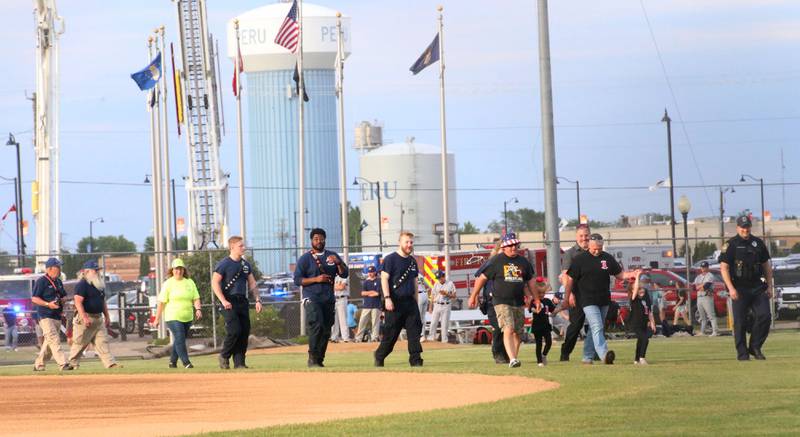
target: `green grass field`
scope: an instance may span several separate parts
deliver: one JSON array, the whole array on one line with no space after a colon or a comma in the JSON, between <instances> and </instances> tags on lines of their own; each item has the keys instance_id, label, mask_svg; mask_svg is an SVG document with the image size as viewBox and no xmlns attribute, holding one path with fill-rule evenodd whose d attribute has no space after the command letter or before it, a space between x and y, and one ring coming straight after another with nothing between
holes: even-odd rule
<instances>
[{"instance_id":1,"label":"green grass field","mask_svg":"<svg viewBox=\"0 0 800 437\"><path fill-rule=\"evenodd\" d=\"M523 345L522 368L512 369L492 363L488 347L469 346L425 352L425 367L413 371L430 372L479 373L495 375L515 374L556 381L562 386L555 390L466 407L360 419L354 419L235 432L247 436L272 435L466 435L478 433L489 435L574 434L642 434L665 435L707 434L724 435L798 435L800 428L800 332L772 333L763 350L768 361L736 362L732 337L659 338L651 341L648 356L651 366L632 366L634 341L613 341L610 346L617 352L617 365L580 365L579 354L569 363L552 362L545 368L536 368L533 345ZM331 353L326 361L325 372L370 371L409 371L404 350L397 350L387 361L384 370L373 368L370 352ZM252 355L248 360L252 371L277 370L305 370L305 353ZM166 372L166 360L152 361L126 361L118 373L143 373ZM195 357L196 372L215 372L215 357ZM0 375L30 375L30 366L0 367ZM95 362L84 364L78 373L107 373ZM390 387L375 387L376 392L391 396ZM556 346L550 356L557 360L559 350ZM52 364L48 374L57 372ZM228 432L211 435L232 435Z\"/></svg>"}]
</instances>

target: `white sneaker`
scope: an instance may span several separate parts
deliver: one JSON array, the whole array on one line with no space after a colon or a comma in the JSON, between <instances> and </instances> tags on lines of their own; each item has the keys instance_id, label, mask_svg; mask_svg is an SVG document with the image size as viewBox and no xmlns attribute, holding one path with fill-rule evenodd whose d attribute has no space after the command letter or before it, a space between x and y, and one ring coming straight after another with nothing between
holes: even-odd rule
<instances>
[{"instance_id":1,"label":"white sneaker","mask_svg":"<svg viewBox=\"0 0 800 437\"><path fill-rule=\"evenodd\" d=\"M509 368L517 368L521 366L521 362L517 359L512 359L509 364Z\"/></svg>"},{"instance_id":2,"label":"white sneaker","mask_svg":"<svg viewBox=\"0 0 800 437\"><path fill-rule=\"evenodd\" d=\"M646 360L645 358L640 358L639 361L639 365L647 365L649 364Z\"/></svg>"},{"instance_id":3,"label":"white sneaker","mask_svg":"<svg viewBox=\"0 0 800 437\"><path fill-rule=\"evenodd\" d=\"M420 342L426 342L427 340L427 338L423 336L420 338Z\"/></svg>"},{"instance_id":4,"label":"white sneaker","mask_svg":"<svg viewBox=\"0 0 800 437\"><path fill-rule=\"evenodd\" d=\"M639 365L640 364L639 361L634 361L633 364L635 365Z\"/></svg>"},{"instance_id":5,"label":"white sneaker","mask_svg":"<svg viewBox=\"0 0 800 437\"><path fill-rule=\"evenodd\" d=\"M542 363L538 363L538 367L545 367L545 363L543 361Z\"/></svg>"},{"instance_id":6,"label":"white sneaker","mask_svg":"<svg viewBox=\"0 0 800 437\"><path fill-rule=\"evenodd\" d=\"M715 337L719 335L717 332L713 332L708 336L713 337Z\"/></svg>"}]
</instances>

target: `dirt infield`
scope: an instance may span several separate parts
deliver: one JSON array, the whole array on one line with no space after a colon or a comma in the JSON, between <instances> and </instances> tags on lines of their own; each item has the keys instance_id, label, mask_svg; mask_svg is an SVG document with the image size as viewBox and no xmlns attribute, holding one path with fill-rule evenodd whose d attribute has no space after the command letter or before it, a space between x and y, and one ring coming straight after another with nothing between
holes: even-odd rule
<instances>
[{"instance_id":1,"label":"dirt infield","mask_svg":"<svg viewBox=\"0 0 800 437\"><path fill-rule=\"evenodd\" d=\"M4 435L82 435L111 435L115 436L168 435L253 428L284 424L311 422L425 410L420 406L455 407L478 402L487 402L557 388L557 383L517 376L498 376L459 374L369 372L359 373L303 372L249 373L221 374L87 375L6 377L1 379L0 418ZM389 401L377 395L387 383L405 388L406 402ZM441 395L442 387L447 387L447 394Z\"/></svg>"}]
</instances>

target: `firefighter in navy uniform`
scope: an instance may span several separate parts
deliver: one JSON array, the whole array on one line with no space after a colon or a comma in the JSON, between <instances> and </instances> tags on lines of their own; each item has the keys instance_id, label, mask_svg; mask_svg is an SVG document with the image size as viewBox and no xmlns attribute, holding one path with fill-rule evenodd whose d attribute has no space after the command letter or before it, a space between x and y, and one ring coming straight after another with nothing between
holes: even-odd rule
<instances>
[{"instance_id":1,"label":"firefighter in navy uniform","mask_svg":"<svg viewBox=\"0 0 800 437\"><path fill-rule=\"evenodd\" d=\"M768 335L771 321L770 300L772 293L772 273L769 252L763 241L751 234L751 219L744 215L737 219L737 235L729 240L720 258L722 276L733 301L734 333L738 360L749 360L749 354L760 360L766 359L761 350ZM748 345L746 335L746 317L750 308L754 313L754 322Z\"/></svg>"}]
</instances>

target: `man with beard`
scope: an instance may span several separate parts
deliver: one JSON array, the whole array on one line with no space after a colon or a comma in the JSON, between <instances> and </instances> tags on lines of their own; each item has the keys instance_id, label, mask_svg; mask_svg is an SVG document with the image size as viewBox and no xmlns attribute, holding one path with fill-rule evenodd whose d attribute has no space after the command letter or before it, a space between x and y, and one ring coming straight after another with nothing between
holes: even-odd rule
<instances>
[{"instance_id":1,"label":"man with beard","mask_svg":"<svg viewBox=\"0 0 800 437\"><path fill-rule=\"evenodd\" d=\"M73 321L73 339L69 359L70 365L75 368L79 368L79 360L87 346L91 344L105 368L119 367L109 349L106 330L111 325L106 301L104 280L98 272L100 268L96 260L88 260L83 266L79 274L79 281L76 285L74 301L76 312Z\"/></svg>"},{"instance_id":2,"label":"man with beard","mask_svg":"<svg viewBox=\"0 0 800 437\"><path fill-rule=\"evenodd\" d=\"M211 282L212 290L222 306L222 314L225 321L226 335L218 360L220 369L230 369L229 359L233 356L234 368L248 368L245 361L250 331L249 306L247 295L248 290L252 293L255 303L256 313L261 313L262 306L251 264L243 258L245 251L245 246L243 238L239 236L233 236L228 239L229 256L220 261L215 267Z\"/></svg>"},{"instance_id":3,"label":"man with beard","mask_svg":"<svg viewBox=\"0 0 800 437\"><path fill-rule=\"evenodd\" d=\"M407 331L408 342L409 362L412 367L423 366L423 360L421 356L422 348L420 341L422 330L421 316L418 304L418 293L415 279L418 275L418 266L416 260L412 255L414 240L414 234L405 231L400 234L398 249L384 258L381 274L381 286L385 309L384 316L384 335L380 344L374 355L374 366L383 368L385 358L392 352L395 345L403 328Z\"/></svg>"},{"instance_id":4,"label":"man with beard","mask_svg":"<svg viewBox=\"0 0 800 437\"><path fill-rule=\"evenodd\" d=\"M60 333L62 313L66 292L60 278L62 262L55 258L50 258L45 262L46 274L36 280L32 293L31 303L36 306L39 323L43 333L43 343L34 364L34 371L45 371L45 362L51 357L56 361L62 371L74 370L68 362L60 348Z\"/></svg>"},{"instance_id":5,"label":"man with beard","mask_svg":"<svg viewBox=\"0 0 800 437\"><path fill-rule=\"evenodd\" d=\"M568 309L569 319L569 325L566 331L565 337L561 347L560 361L569 361L569 357L575 346L581 330L585 327L585 317L580 301L580 293L574 283L571 291L567 292L566 284L568 280L567 273L571 265L574 258L588 250L590 230L588 226L584 224L579 224L576 230L576 244L565 252L562 257L561 266L562 269L560 278L562 283L565 287L564 304ZM591 341L589 336L586 341Z\"/></svg>"},{"instance_id":6,"label":"man with beard","mask_svg":"<svg viewBox=\"0 0 800 437\"><path fill-rule=\"evenodd\" d=\"M324 361L332 326L334 322L334 307L335 303L333 285L336 277L347 278L349 274L348 267L337 253L325 249L326 233L323 229L313 228L310 233L312 249L304 254L297 260L294 275L295 284L302 287L302 304L306 313L306 320L309 345L307 367L324 367Z\"/></svg>"}]
</instances>

